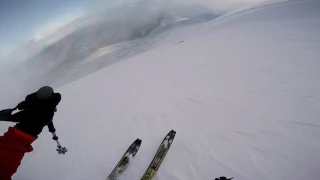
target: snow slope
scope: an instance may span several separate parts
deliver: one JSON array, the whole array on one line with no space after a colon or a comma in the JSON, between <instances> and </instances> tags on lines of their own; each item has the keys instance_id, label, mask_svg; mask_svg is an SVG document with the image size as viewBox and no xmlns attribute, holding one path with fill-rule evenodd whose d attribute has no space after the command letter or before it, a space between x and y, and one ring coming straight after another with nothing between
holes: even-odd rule
<instances>
[{"instance_id":1,"label":"snow slope","mask_svg":"<svg viewBox=\"0 0 320 180\"><path fill-rule=\"evenodd\" d=\"M211 180L220 176L234 177L238 180L287 180L316 179L320 178L320 61L320 2L316 0L282 2L235 13L181 32L188 33L189 39L184 39L183 43L169 45L118 63L57 89L64 96L54 120L62 142L70 151L64 156L57 155L49 133L44 132L34 144L35 151L26 156L14 179L34 180L77 179L105 179L128 147L137 137L142 139L142 145L128 170L124 173L121 179L137 180L143 175L165 134L174 128L178 133L154 180Z\"/></svg>"}]
</instances>

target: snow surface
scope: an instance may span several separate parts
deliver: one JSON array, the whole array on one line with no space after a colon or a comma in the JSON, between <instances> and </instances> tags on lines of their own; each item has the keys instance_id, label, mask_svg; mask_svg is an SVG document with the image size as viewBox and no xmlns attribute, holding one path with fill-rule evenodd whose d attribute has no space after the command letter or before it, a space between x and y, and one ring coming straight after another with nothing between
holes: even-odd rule
<instances>
[{"instance_id":1,"label":"snow surface","mask_svg":"<svg viewBox=\"0 0 320 180\"><path fill-rule=\"evenodd\" d=\"M176 42L120 62L57 89L64 96L55 117L55 123L61 144L69 149L66 155L58 155L55 151L55 144L48 132L44 132L34 144L34 151L25 157L14 179L34 180L79 179L105 179L112 170L128 147L137 138L142 138L142 145L132 163L120 178L129 180L140 179L147 168L165 135L173 128L178 133L154 180L211 180L220 176L235 177L235 180L287 180L320 179L320 35L320 2L316 0L297 0L272 4L236 12L210 22L174 32L164 37L162 41L172 42L172 37L179 34Z\"/></svg>"}]
</instances>

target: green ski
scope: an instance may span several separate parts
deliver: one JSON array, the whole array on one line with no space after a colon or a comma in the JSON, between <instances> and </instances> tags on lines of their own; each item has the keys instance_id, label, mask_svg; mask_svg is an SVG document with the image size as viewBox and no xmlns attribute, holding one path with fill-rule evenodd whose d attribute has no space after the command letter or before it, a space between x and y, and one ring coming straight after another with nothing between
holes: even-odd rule
<instances>
[{"instance_id":1,"label":"green ski","mask_svg":"<svg viewBox=\"0 0 320 180\"><path fill-rule=\"evenodd\" d=\"M166 155L171 145L176 134L176 131L172 130L166 135L166 136L162 142L155 155L150 165L146 171L141 179L142 180L151 180L156 173Z\"/></svg>"}]
</instances>

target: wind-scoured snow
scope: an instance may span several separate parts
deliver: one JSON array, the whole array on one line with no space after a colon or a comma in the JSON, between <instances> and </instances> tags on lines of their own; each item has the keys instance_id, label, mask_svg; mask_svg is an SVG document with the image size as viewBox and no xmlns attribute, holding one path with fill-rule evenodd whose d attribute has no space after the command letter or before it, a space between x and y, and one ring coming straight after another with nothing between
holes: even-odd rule
<instances>
[{"instance_id":1,"label":"wind-scoured snow","mask_svg":"<svg viewBox=\"0 0 320 180\"><path fill-rule=\"evenodd\" d=\"M176 130L177 134L167 155L153 180L211 180L221 176L233 177L237 180L295 180L320 178L320 57L320 2L316 0L295 0L266 5L230 14L206 23L168 33L159 42L168 42L166 45L112 65L57 89L62 94L63 98L54 119L61 144L69 149L66 155L58 155L55 151L55 142L51 140L50 134L45 130L34 144L34 152L27 154L13 179L35 180L78 179L76 180L105 179L117 164L122 154L137 137L143 140L141 147L120 179L139 180L150 163L165 135L172 129ZM171 37L177 37L175 43Z\"/></svg>"}]
</instances>

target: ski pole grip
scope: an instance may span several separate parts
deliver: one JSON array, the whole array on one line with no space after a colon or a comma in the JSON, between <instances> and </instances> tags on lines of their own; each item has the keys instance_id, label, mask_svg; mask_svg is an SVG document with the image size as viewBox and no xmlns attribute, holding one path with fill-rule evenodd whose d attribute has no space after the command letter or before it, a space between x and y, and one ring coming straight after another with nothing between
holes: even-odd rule
<instances>
[{"instance_id":1,"label":"ski pole grip","mask_svg":"<svg viewBox=\"0 0 320 180\"><path fill-rule=\"evenodd\" d=\"M53 122L51 122L47 125L48 127L49 132L54 133L56 132L56 130L53 124Z\"/></svg>"},{"instance_id":2,"label":"ski pole grip","mask_svg":"<svg viewBox=\"0 0 320 180\"><path fill-rule=\"evenodd\" d=\"M53 137L52 139L56 141L58 140L58 138L55 134L54 132Z\"/></svg>"}]
</instances>

